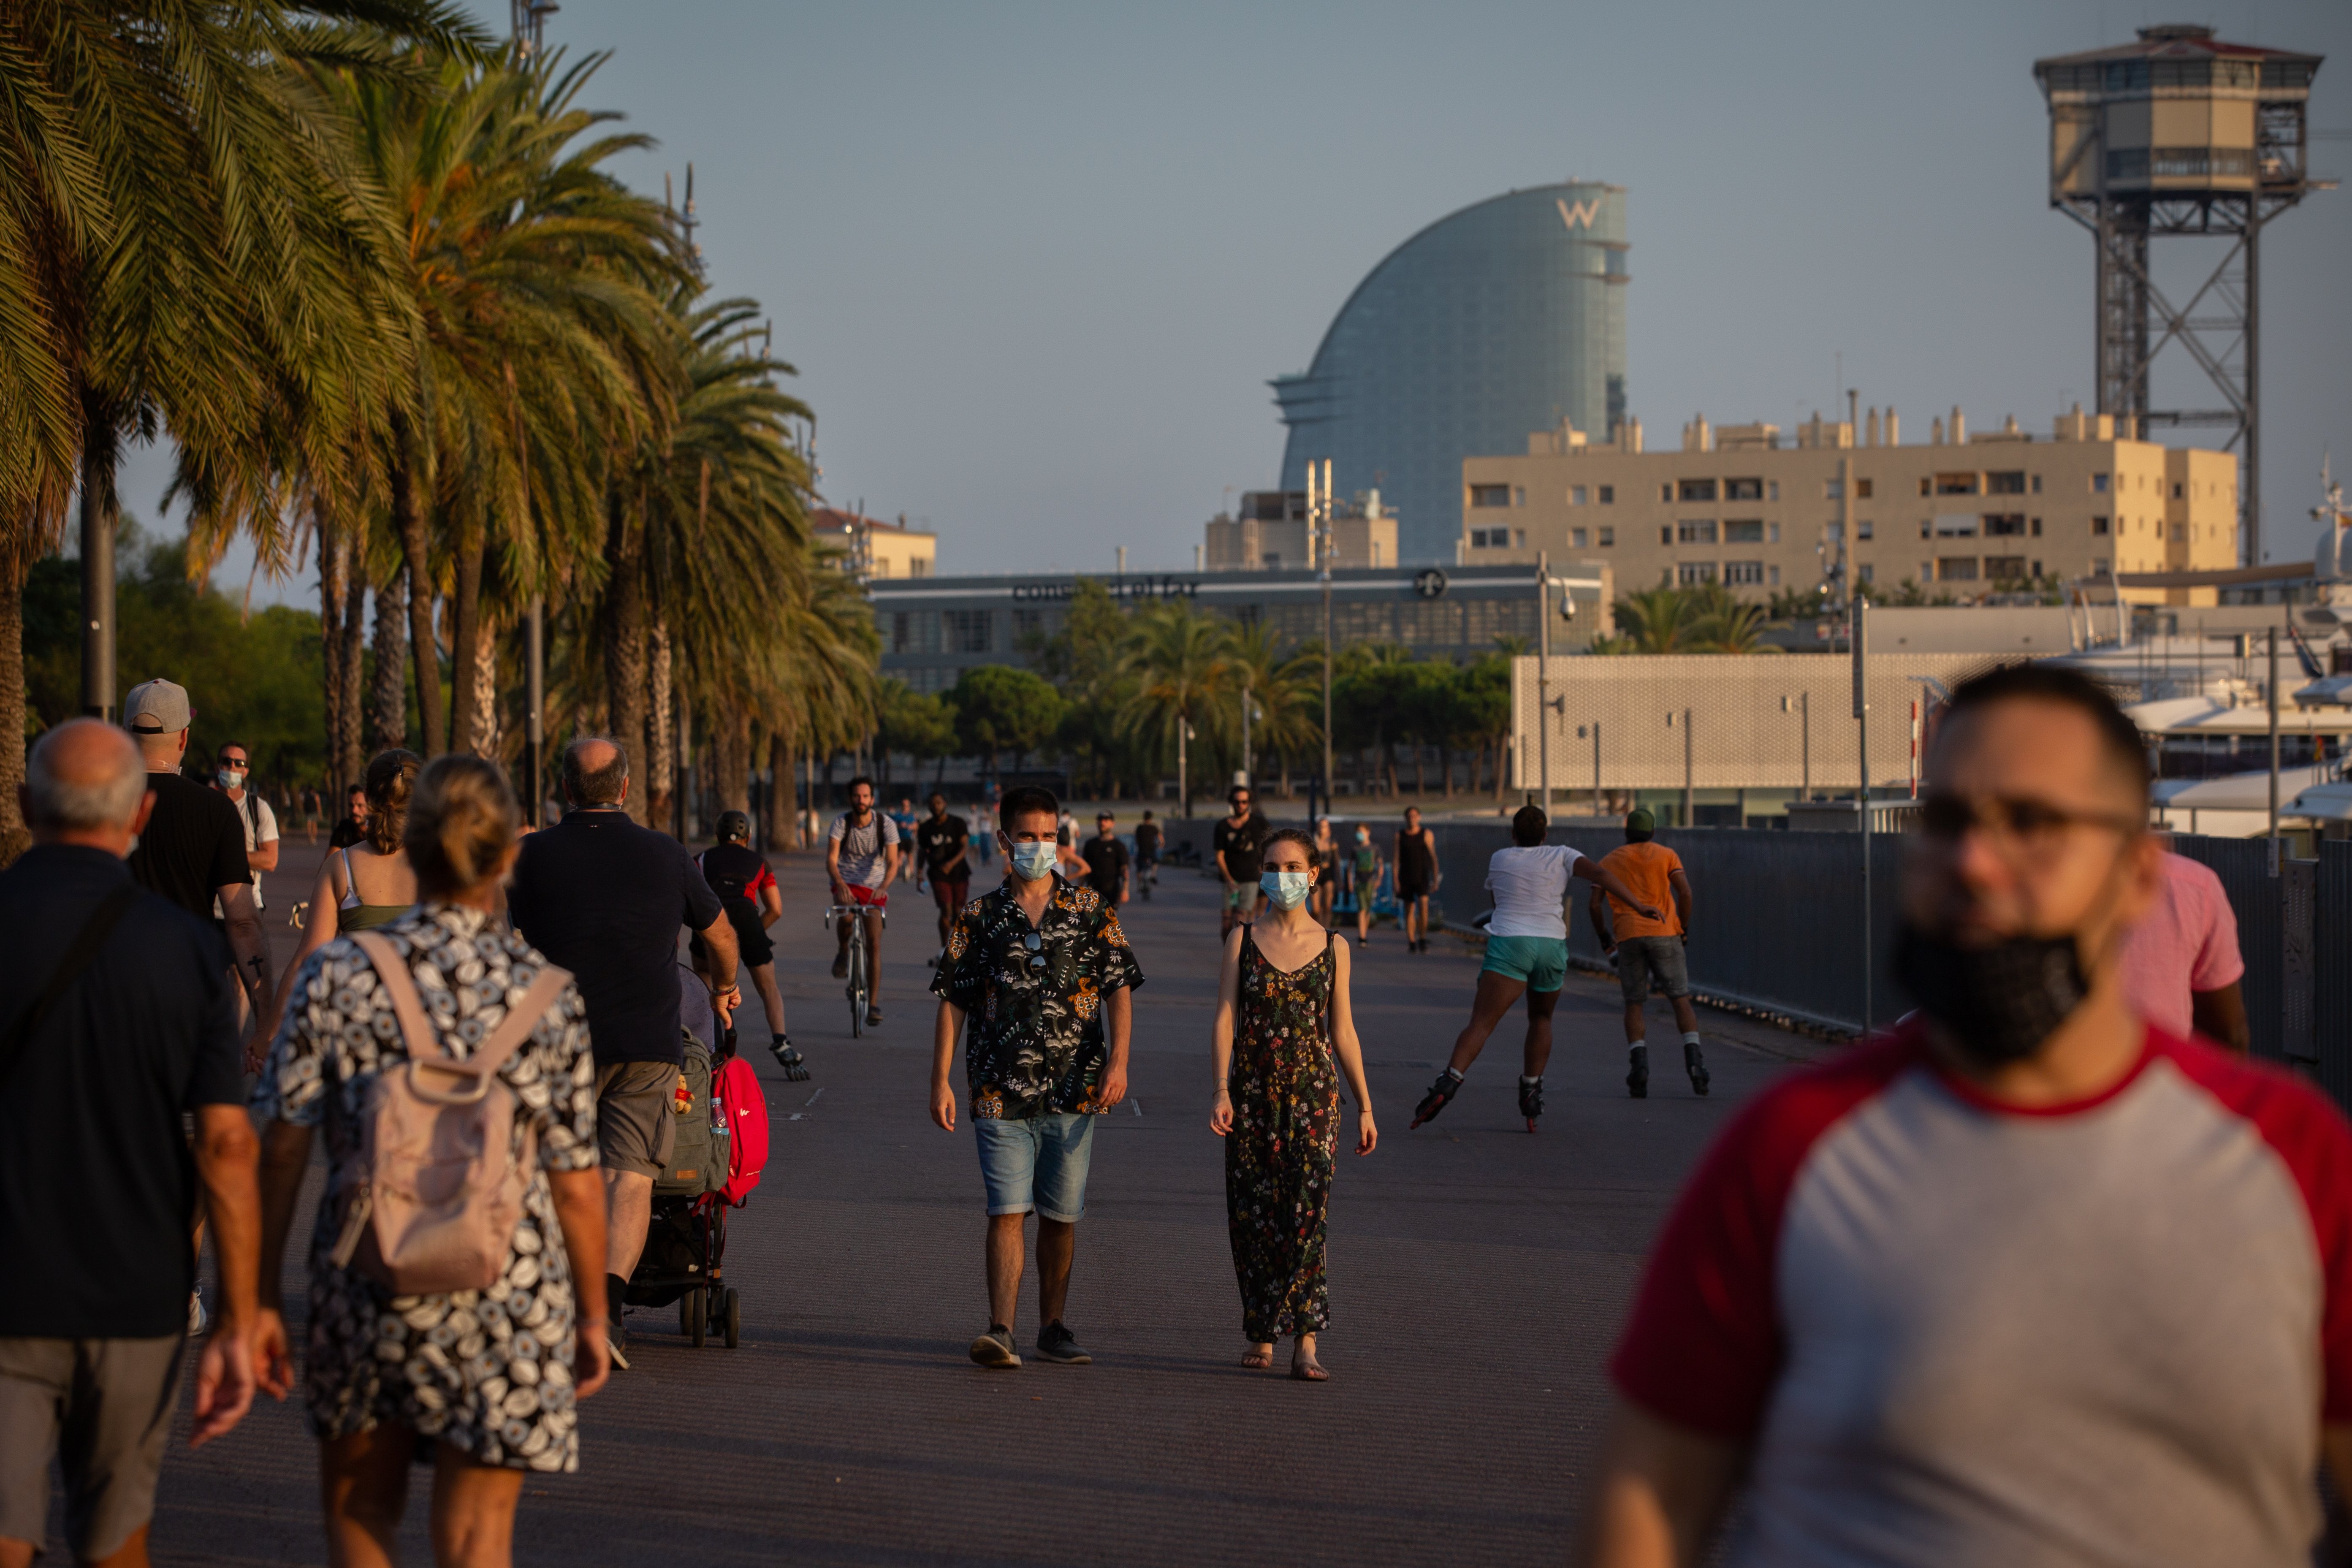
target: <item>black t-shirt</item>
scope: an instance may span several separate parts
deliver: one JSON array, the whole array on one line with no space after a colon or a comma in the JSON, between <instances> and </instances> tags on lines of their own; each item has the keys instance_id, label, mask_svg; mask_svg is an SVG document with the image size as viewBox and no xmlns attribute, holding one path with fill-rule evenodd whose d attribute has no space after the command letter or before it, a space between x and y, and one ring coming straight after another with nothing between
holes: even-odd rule
<instances>
[{"instance_id":1,"label":"black t-shirt","mask_svg":"<svg viewBox=\"0 0 2352 1568\"><path fill-rule=\"evenodd\" d=\"M354 816L346 815L336 823L331 833L330 847L340 849L368 843L367 830Z\"/></svg>"},{"instance_id":2,"label":"black t-shirt","mask_svg":"<svg viewBox=\"0 0 2352 1568\"><path fill-rule=\"evenodd\" d=\"M128 860L131 875L142 885L206 921L211 920L219 888L250 884L252 873L247 858L244 825L236 807L226 795L173 773L149 773L146 786L156 795L155 805Z\"/></svg>"},{"instance_id":3,"label":"black t-shirt","mask_svg":"<svg viewBox=\"0 0 2352 1568\"><path fill-rule=\"evenodd\" d=\"M1161 834L1157 823L1145 822L1139 825L1133 832L1138 854L1144 857L1156 857L1160 849Z\"/></svg>"},{"instance_id":4,"label":"black t-shirt","mask_svg":"<svg viewBox=\"0 0 2352 1568\"><path fill-rule=\"evenodd\" d=\"M948 880L969 880L971 874L971 860L969 857L950 873L942 873L970 839L967 820L951 813L938 818L926 817L916 824L914 835L927 877Z\"/></svg>"},{"instance_id":5,"label":"black t-shirt","mask_svg":"<svg viewBox=\"0 0 2352 1568\"><path fill-rule=\"evenodd\" d=\"M1121 889L1122 876L1130 862L1125 845L1115 838L1105 839L1098 836L1085 840L1080 851L1088 868L1087 882L1106 901L1116 902Z\"/></svg>"},{"instance_id":6,"label":"black t-shirt","mask_svg":"<svg viewBox=\"0 0 2352 1568\"><path fill-rule=\"evenodd\" d=\"M680 924L699 931L716 922L723 912L720 900L683 846L667 836L635 825L620 810L569 811L556 826L524 837L509 900L515 925L549 960L573 973L585 1005L594 1058L599 1065L638 1060L681 1061L677 947Z\"/></svg>"},{"instance_id":7,"label":"black t-shirt","mask_svg":"<svg viewBox=\"0 0 2352 1568\"><path fill-rule=\"evenodd\" d=\"M131 905L87 969L45 1018L0 1090L0 1255L16 1284L0 1291L0 1338L154 1338L183 1333L195 1274L189 1236L199 1188L182 1114L203 1104L240 1104L245 1094L229 951L214 925L151 895ZM37 846L0 875L0 1018L14 1022L43 988L100 902L129 879L123 862L100 850L77 846Z\"/></svg>"},{"instance_id":8,"label":"black t-shirt","mask_svg":"<svg viewBox=\"0 0 2352 1568\"><path fill-rule=\"evenodd\" d=\"M740 928L764 930L761 896L766 887L774 885L773 872L763 857L741 843L722 842L702 852L698 859L704 878L719 897L731 921Z\"/></svg>"},{"instance_id":9,"label":"black t-shirt","mask_svg":"<svg viewBox=\"0 0 2352 1568\"><path fill-rule=\"evenodd\" d=\"M1259 876L1263 845L1270 830L1265 818L1254 813L1237 827L1227 818L1217 819L1213 836L1213 849L1223 855L1226 872L1236 884L1254 884Z\"/></svg>"}]
</instances>

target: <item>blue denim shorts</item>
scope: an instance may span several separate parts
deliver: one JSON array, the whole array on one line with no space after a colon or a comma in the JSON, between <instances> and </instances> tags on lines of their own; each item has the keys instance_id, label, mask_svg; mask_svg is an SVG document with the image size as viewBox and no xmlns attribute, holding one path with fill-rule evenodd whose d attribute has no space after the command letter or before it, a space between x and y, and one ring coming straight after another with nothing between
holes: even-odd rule
<instances>
[{"instance_id":1,"label":"blue denim shorts","mask_svg":"<svg viewBox=\"0 0 2352 1568\"><path fill-rule=\"evenodd\" d=\"M1028 1213L1034 1208L1045 1218L1069 1224L1082 1218L1096 1117L1090 1114L1049 1112L1024 1119L977 1118L973 1121L990 1215Z\"/></svg>"}]
</instances>

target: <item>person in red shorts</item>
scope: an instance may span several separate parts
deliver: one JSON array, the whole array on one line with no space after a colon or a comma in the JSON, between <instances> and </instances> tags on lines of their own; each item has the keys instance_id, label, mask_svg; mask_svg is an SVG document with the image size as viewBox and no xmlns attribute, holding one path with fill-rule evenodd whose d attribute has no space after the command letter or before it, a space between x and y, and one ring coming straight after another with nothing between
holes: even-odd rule
<instances>
[{"instance_id":1,"label":"person in red shorts","mask_svg":"<svg viewBox=\"0 0 2352 1568\"><path fill-rule=\"evenodd\" d=\"M1906 839L1894 969L1918 1010L1886 1035L1775 1081L1729 1121L1701 1162L1658 1237L1610 1370L1619 1395L1571 1560L1592 1568L1652 1568L1716 1560L1741 1568L1930 1564L2207 1564L2293 1568L2310 1563L2321 1524L2317 1470L2352 1485L2352 1127L2312 1082L2152 1022L2125 983L2125 936L2160 894L2160 847L2147 828L2147 766L2139 731L2103 690L2075 671L2020 664L1960 685L1934 740L1918 830ZM1713 1542L1737 1491L1739 1524L1719 1556Z\"/></svg>"},{"instance_id":2,"label":"person in red shorts","mask_svg":"<svg viewBox=\"0 0 2352 1568\"><path fill-rule=\"evenodd\" d=\"M859 918L865 921L868 963L868 1026L882 1024L879 997L881 913L887 904L887 888L896 873L902 851L897 825L875 807L873 780L862 775L849 782L850 809L835 817L827 836L826 868L835 905L866 905L872 911ZM848 915L837 921L839 947L832 972L837 979L847 974Z\"/></svg>"},{"instance_id":3,"label":"person in red shorts","mask_svg":"<svg viewBox=\"0 0 2352 1568\"><path fill-rule=\"evenodd\" d=\"M945 795L935 791L928 799L929 816L916 825L913 835L919 865L937 905L940 953L930 962L935 968L944 954L953 916L969 899L971 877L969 825L961 816L949 813Z\"/></svg>"}]
</instances>

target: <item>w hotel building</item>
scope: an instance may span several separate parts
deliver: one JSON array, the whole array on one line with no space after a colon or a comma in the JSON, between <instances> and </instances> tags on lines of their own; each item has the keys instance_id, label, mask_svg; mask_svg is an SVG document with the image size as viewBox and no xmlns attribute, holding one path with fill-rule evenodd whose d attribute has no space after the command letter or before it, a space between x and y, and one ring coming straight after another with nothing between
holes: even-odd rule
<instances>
[{"instance_id":1,"label":"w hotel building","mask_svg":"<svg viewBox=\"0 0 2352 1568\"><path fill-rule=\"evenodd\" d=\"M1970 434L1959 409L1933 421L1927 444L1902 446L1895 413L1873 410L1863 423L1809 420L1788 445L1776 426L1685 426L1680 451L1644 452L1639 421L1625 420L1615 441L1599 446L1570 425L1530 435L1526 456L1464 459L1462 563L1527 563L1545 550L1553 561L1606 563L1622 592L1661 584L1722 583L1745 599L1824 584L1840 598L1848 579L1891 591L1907 580L1962 601L2041 578L2230 569L2238 565L2238 460L2232 453L2160 447L2076 408L2040 437L2016 426ZM2213 587L2125 587L2127 602L2210 605Z\"/></svg>"}]
</instances>

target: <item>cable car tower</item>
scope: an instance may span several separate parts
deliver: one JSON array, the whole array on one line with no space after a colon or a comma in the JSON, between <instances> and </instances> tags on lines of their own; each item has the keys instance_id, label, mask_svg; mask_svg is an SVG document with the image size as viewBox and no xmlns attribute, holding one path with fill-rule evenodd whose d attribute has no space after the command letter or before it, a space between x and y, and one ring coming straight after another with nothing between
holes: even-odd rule
<instances>
[{"instance_id":1,"label":"cable car tower","mask_svg":"<svg viewBox=\"0 0 2352 1568\"><path fill-rule=\"evenodd\" d=\"M2326 183L2306 178L2306 100L2322 57L2221 42L2208 26L2168 25L2139 28L2136 44L2036 61L2033 71L2047 100L2051 126L2050 202L2091 230L2095 241L2097 413L2117 416L2118 430L2148 439L2158 426L2220 426L2231 432L2221 449L2240 452L2243 465L2241 535L2249 564L2261 563L2259 317L2259 239L2265 223ZM2233 237L2234 244L2196 291L2177 306L2153 281L2148 257L2151 237L2178 235ZM2221 407L2159 410L2149 406L2149 365L2158 353L2175 342L2201 367L2224 401Z\"/></svg>"}]
</instances>

